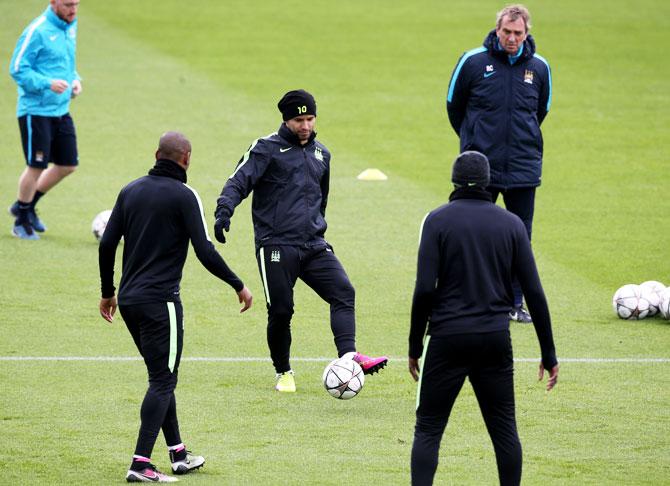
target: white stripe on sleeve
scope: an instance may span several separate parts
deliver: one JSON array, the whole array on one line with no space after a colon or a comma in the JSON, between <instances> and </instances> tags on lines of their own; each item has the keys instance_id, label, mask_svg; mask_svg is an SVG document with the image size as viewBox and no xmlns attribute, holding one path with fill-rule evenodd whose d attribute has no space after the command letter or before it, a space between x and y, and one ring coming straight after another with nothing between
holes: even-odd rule
<instances>
[{"instance_id":1,"label":"white stripe on sleeve","mask_svg":"<svg viewBox=\"0 0 670 486\"><path fill-rule=\"evenodd\" d=\"M188 185L189 184L184 183L183 185L192 191L197 201L202 222L204 231L206 236L207 240L211 242L212 241L208 233L208 229L205 218L202 203L199 195L195 189Z\"/></svg>"},{"instance_id":2,"label":"white stripe on sleeve","mask_svg":"<svg viewBox=\"0 0 670 486\"><path fill-rule=\"evenodd\" d=\"M235 175L246 163L249 160L251 151L254 149L258 142L261 138L260 138L254 140L249 148L245 153L242 160L228 179L232 179ZM267 139L278 133L274 132L264 137L262 137L263 139Z\"/></svg>"},{"instance_id":3,"label":"white stripe on sleeve","mask_svg":"<svg viewBox=\"0 0 670 486\"><path fill-rule=\"evenodd\" d=\"M422 220L420 225L419 238L419 245L420 245L422 237L423 230L425 223L427 219L430 214L430 212L426 214Z\"/></svg>"},{"instance_id":4,"label":"white stripe on sleeve","mask_svg":"<svg viewBox=\"0 0 670 486\"><path fill-rule=\"evenodd\" d=\"M28 32L26 36L18 54L15 61L13 71L14 73L18 72L19 66L22 58L29 44L34 32L40 25L46 21L46 16L43 15L33 23Z\"/></svg>"}]
</instances>

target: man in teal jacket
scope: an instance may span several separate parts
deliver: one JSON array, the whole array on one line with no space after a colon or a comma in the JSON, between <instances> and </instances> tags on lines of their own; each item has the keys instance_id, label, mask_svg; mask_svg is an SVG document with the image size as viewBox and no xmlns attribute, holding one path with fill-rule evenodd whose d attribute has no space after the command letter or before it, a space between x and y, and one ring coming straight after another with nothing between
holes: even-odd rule
<instances>
[{"instance_id":1,"label":"man in teal jacket","mask_svg":"<svg viewBox=\"0 0 670 486\"><path fill-rule=\"evenodd\" d=\"M15 220L12 233L21 239L38 240L37 232L43 232L47 229L36 214L35 205L44 194L77 168L78 158L75 127L69 112L70 100L82 92L80 77L76 70L76 57L77 13L80 0L50 0L50 4L44 12L30 23L19 38L10 63L10 73L18 87L17 114L27 166L19 178L17 200L9 209ZM48 168L49 161L55 164Z\"/></svg>"}]
</instances>

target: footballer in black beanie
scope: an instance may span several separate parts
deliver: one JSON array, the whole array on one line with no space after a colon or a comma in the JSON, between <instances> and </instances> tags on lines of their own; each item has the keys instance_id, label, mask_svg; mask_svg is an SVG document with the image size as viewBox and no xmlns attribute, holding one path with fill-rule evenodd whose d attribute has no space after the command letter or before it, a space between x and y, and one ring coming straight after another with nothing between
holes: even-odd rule
<instances>
[{"instance_id":1,"label":"footballer in black beanie","mask_svg":"<svg viewBox=\"0 0 670 486\"><path fill-rule=\"evenodd\" d=\"M285 94L278 103L278 107L282 115L284 121L300 116L307 115L312 115L316 116L316 103L313 96L305 90L300 89L290 91Z\"/></svg>"},{"instance_id":2,"label":"footballer in black beanie","mask_svg":"<svg viewBox=\"0 0 670 486\"><path fill-rule=\"evenodd\" d=\"M490 174L489 161L485 155L476 151L465 151L458 156L454 162L452 172L452 181L457 187L470 186L477 186L485 188L489 185L490 179Z\"/></svg>"}]
</instances>

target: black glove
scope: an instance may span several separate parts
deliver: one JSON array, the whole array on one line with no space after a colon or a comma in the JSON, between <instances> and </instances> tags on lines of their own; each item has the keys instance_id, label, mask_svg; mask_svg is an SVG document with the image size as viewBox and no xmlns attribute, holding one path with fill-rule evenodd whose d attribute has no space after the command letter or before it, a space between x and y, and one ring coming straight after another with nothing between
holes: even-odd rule
<instances>
[{"instance_id":1,"label":"black glove","mask_svg":"<svg viewBox=\"0 0 670 486\"><path fill-rule=\"evenodd\" d=\"M228 233L230 226L230 220L226 218L220 217L216 219L214 226L214 233L216 240L222 243L226 244L226 238L224 234L224 230Z\"/></svg>"}]
</instances>

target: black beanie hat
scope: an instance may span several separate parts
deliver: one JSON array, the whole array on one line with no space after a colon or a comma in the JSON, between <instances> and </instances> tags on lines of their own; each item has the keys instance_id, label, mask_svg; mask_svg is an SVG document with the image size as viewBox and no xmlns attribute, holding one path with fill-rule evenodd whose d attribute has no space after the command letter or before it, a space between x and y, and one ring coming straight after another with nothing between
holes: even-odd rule
<instances>
[{"instance_id":1,"label":"black beanie hat","mask_svg":"<svg viewBox=\"0 0 670 486\"><path fill-rule=\"evenodd\" d=\"M490 171L488 159L484 154L476 151L465 151L458 156L454 162L452 172L452 182L458 186L473 186L488 187L490 180Z\"/></svg>"},{"instance_id":2,"label":"black beanie hat","mask_svg":"<svg viewBox=\"0 0 670 486\"><path fill-rule=\"evenodd\" d=\"M307 115L312 115L316 116L316 103L313 96L305 90L300 89L287 92L278 103L279 110L282 114L284 121L300 116Z\"/></svg>"}]
</instances>

